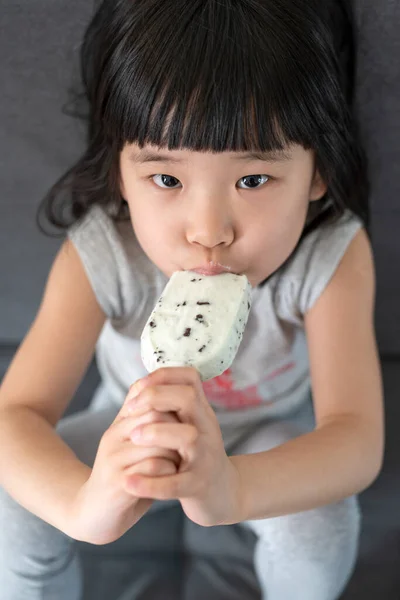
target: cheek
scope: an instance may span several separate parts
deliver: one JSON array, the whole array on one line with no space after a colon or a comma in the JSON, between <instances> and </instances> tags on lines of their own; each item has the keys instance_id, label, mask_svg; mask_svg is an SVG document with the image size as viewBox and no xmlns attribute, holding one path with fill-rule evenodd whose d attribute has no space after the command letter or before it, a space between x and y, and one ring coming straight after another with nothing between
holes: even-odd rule
<instances>
[{"instance_id":1,"label":"cheek","mask_svg":"<svg viewBox=\"0 0 400 600\"><path fill-rule=\"evenodd\" d=\"M149 247L157 246L162 240L163 235L165 235L164 227L160 226L160 222L150 210L144 206L132 206L130 208L131 220L134 231L137 238L142 247L147 251Z\"/></svg>"},{"instance_id":2,"label":"cheek","mask_svg":"<svg viewBox=\"0 0 400 600\"><path fill-rule=\"evenodd\" d=\"M256 227L257 229L249 239L249 243L252 244L252 254L260 269L268 272L268 275L276 270L289 258L296 246L303 230L306 219L308 202L300 203L282 203L277 208L266 212L263 218L258 220Z\"/></svg>"},{"instance_id":3,"label":"cheek","mask_svg":"<svg viewBox=\"0 0 400 600\"><path fill-rule=\"evenodd\" d=\"M130 177L125 175L123 182L124 196L128 204L132 226L136 237L145 254L166 274L172 274L169 259L173 256L172 252L179 239L178 224L178 219L169 211L164 210L162 205L152 195L147 184L142 184L140 180Z\"/></svg>"},{"instance_id":4,"label":"cheek","mask_svg":"<svg viewBox=\"0 0 400 600\"><path fill-rule=\"evenodd\" d=\"M170 260L177 243L178 237L177 230L168 224L167 220L160 211L154 211L148 203L144 203L136 204L128 201L132 225L135 235L142 249L149 259L168 276L172 275L173 270L170 265Z\"/></svg>"},{"instance_id":5,"label":"cheek","mask_svg":"<svg viewBox=\"0 0 400 600\"><path fill-rule=\"evenodd\" d=\"M154 217L157 215L153 215L152 203L147 200L146 187L141 184L141 182L131 178L132 179L127 178L125 183L126 195L126 200L128 204L132 223L138 239L145 237L147 233L157 227L157 221Z\"/></svg>"},{"instance_id":6,"label":"cheek","mask_svg":"<svg viewBox=\"0 0 400 600\"><path fill-rule=\"evenodd\" d=\"M292 206L291 210L287 211L279 218L275 220L272 235L276 238L277 245L280 241L280 245L289 247L296 243L302 232L306 218L307 208L302 206Z\"/></svg>"}]
</instances>

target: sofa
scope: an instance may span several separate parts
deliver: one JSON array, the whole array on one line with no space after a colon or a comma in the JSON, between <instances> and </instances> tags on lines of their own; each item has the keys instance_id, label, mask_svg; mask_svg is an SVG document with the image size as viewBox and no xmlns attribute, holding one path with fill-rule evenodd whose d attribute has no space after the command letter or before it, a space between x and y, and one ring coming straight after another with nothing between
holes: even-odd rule
<instances>
[{"instance_id":1,"label":"sofa","mask_svg":"<svg viewBox=\"0 0 400 600\"><path fill-rule=\"evenodd\" d=\"M1 36L0 41L0 140L0 175L3 191L0 201L0 380L36 313L49 268L61 240L44 236L36 226L35 216L39 202L50 185L65 171L82 149L84 133L81 125L62 112L68 89L76 79L78 66L77 53L83 30L92 13L95 2L78 0L2 0L0 7ZM353 35L347 48L351 48L353 69L350 94L368 156L371 185L371 229L377 276L376 328L384 378L387 434L384 468L376 482L361 495L363 526L359 559L354 574L342 600L398 600L400 595L400 444L397 429L400 423L400 179L397 172L400 161L400 40L400 3L388 0L336 0L351 18ZM261 598L252 566L253 534L233 526L204 529L193 524L177 509L161 511L140 523L119 540L106 546L79 545L84 565L85 600L204 600L249 600ZM98 383L98 372L93 361L68 411L68 415L87 406ZM142 578L141 596L131 596L130 587L133 578ZM223 580L225 591L223 596L218 583ZM7 599L6 590L1 590L2 598ZM159 538L161 527L165 535Z\"/></svg>"}]
</instances>

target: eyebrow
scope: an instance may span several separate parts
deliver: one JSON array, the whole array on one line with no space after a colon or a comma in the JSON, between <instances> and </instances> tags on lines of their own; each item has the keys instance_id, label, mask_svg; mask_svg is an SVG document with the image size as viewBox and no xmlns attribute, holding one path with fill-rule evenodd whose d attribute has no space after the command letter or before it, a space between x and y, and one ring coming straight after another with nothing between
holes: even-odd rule
<instances>
[{"instance_id":1,"label":"eyebrow","mask_svg":"<svg viewBox=\"0 0 400 600\"><path fill-rule=\"evenodd\" d=\"M292 154L281 150L274 150L276 151L262 152L248 152L234 157L234 159L245 162L256 161L260 161L273 163L280 162L286 162L292 160ZM129 157L129 160L136 164L142 164L151 162L179 164L180 163L186 162L186 160L170 156L171 155L160 154L147 150L143 150L138 153L133 152Z\"/></svg>"}]
</instances>

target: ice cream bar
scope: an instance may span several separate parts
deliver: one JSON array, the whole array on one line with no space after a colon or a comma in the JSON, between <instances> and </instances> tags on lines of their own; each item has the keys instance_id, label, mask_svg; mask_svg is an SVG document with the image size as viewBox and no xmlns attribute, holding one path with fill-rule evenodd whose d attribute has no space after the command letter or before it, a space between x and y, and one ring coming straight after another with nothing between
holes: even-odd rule
<instances>
[{"instance_id":1,"label":"ice cream bar","mask_svg":"<svg viewBox=\"0 0 400 600\"><path fill-rule=\"evenodd\" d=\"M251 306L251 287L246 276L227 273L211 276L200 275L191 271L178 271L172 275L145 326L141 338L141 354L144 365L150 373L160 367L191 366L198 370L203 381L218 376L231 366L241 342Z\"/></svg>"}]
</instances>

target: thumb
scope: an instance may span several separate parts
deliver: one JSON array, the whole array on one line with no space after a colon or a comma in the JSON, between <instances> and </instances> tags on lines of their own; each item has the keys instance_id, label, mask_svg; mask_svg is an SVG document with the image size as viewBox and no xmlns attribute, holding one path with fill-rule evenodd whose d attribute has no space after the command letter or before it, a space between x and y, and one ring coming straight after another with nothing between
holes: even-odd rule
<instances>
[{"instance_id":1,"label":"thumb","mask_svg":"<svg viewBox=\"0 0 400 600\"><path fill-rule=\"evenodd\" d=\"M143 382L143 378L138 380L130 386L129 390L122 406L119 412L115 418L113 422L114 423L118 422L122 419L132 415L127 411L127 404L137 396L142 390L145 386ZM145 414L149 408L143 407L143 414ZM142 413L138 411L138 416Z\"/></svg>"}]
</instances>

